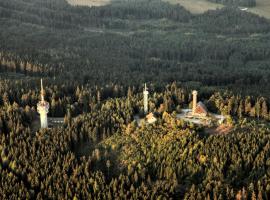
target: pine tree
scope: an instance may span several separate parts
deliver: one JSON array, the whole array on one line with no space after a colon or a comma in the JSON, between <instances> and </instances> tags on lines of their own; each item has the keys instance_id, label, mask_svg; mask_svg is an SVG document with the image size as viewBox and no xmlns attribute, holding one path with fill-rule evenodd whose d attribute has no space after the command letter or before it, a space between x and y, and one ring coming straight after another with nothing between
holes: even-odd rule
<instances>
[{"instance_id":1,"label":"pine tree","mask_svg":"<svg viewBox=\"0 0 270 200\"><path fill-rule=\"evenodd\" d=\"M257 118L259 118L261 113L261 105L259 100L257 98L257 100L255 104L255 114Z\"/></svg>"},{"instance_id":2,"label":"pine tree","mask_svg":"<svg viewBox=\"0 0 270 200\"><path fill-rule=\"evenodd\" d=\"M261 116L265 119L268 119L268 109L266 101L263 99L261 112Z\"/></svg>"},{"instance_id":3,"label":"pine tree","mask_svg":"<svg viewBox=\"0 0 270 200\"><path fill-rule=\"evenodd\" d=\"M247 97L245 100L245 112L248 116L250 114L252 106L250 101L250 97Z\"/></svg>"},{"instance_id":4,"label":"pine tree","mask_svg":"<svg viewBox=\"0 0 270 200\"><path fill-rule=\"evenodd\" d=\"M251 199L253 200L257 200L255 192L253 190Z\"/></svg>"},{"instance_id":5,"label":"pine tree","mask_svg":"<svg viewBox=\"0 0 270 200\"><path fill-rule=\"evenodd\" d=\"M109 176L109 170L111 166L111 164L110 160L107 160L106 162L107 172L108 178Z\"/></svg>"},{"instance_id":6,"label":"pine tree","mask_svg":"<svg viewBox=\"0 0 270 200\"><path fill-rule=\"evenodd\" d=\"M242 118L243 108L243 104L242 100L241 100L238 107L237 113L239 118L241 119Z\"/></svg>"}]
</instances>

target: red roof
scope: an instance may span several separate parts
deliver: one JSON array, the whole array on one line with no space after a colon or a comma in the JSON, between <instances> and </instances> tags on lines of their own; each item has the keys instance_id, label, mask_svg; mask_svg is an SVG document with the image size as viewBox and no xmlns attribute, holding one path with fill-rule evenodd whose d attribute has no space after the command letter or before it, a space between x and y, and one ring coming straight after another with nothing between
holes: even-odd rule
<instances>
[{"instance_id":1,"label":"red roof","mask_svg":"<svg viewBox=\"0 0 270 200\"><path fill-rule=\"evenodd\" d=\"M195 110L195 114L207 114L208 112L207 108L206 107L202 102L198 102L198 103Z\"/></svg>"}]
</instances>

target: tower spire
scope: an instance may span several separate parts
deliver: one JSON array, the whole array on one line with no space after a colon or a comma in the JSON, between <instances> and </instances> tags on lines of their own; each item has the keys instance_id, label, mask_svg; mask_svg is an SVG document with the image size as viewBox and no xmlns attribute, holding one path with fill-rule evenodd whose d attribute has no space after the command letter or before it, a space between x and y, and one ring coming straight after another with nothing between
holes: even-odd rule
<instances>
[{"instance_id":1,"label":"tower spire","mask_svg":"<svg viewBox=\"0 0 270 200\"><path fill-rule=\"evenodd\" d=\"M193 99L192 113L194 115L195 115L195 111L197 106L197 96L198 92L195 90L192 91Z\"/></svg>"},{"instance_id":2,"label":"tower spire","mask_svg":"<svg viewBox=\"0 0 270 200\"><path fill-rule=\"evenodd\" d=\"M45 90L44 92L43 85L43 80L41 78L41 101L44 102Z\"/></svg>"}]
</instances>

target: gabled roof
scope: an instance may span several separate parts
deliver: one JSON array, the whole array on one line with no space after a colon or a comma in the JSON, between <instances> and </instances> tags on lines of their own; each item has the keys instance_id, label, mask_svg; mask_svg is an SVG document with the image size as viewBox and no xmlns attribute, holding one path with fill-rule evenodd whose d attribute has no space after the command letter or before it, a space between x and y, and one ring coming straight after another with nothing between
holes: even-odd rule
<instances>
[{"instance_id":1,"label":"gabled roof","mask_svg":"<svg viewBox=\"0 0 270 200\"><path fill-rule=\"evenodd\" d=\"M195 110L195 113L200 114L204 113L207 114L208 113L208 109L206 107L202 102L198 102Z\"/></svg>"}]
</instances>

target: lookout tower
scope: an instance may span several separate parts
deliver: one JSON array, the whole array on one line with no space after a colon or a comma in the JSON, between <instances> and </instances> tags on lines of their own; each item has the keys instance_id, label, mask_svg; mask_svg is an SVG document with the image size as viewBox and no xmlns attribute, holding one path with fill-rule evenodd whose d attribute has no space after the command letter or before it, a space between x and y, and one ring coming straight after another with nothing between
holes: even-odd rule
<instances>
[{"instance_id":1,"label":"lookout tower","mask_svg":"<svg viewBox=\"0 0 270 200\"><path fill-rule=\"evenodd\" d=\"M196 110L197 104L197 98L198 92L195 90L194 89L192 93L193 97L193 101L192 110L192 115L194 115Z\"/></svg>"},{"instance_id":2,"label":"lookout tower","mask_svg":"<svg viewBox=\"0 0 270 200\"><path fill-rule=\"evenodd\" d=\"M145 83L144 92L143 90L144 102L144 113L147 114L148 112L148 96L149 94L148 89Z\"/></svg>"},{"instance_id":3,"label":"lookout tower","mask_svg":"<svg viewBox=\"0 0 270 200\"><path fill-rule=\"evenodd\" d=\"M192 93L193 97L192 108L192 116L195 117L206 117L208 115L208 111L205 105L201 102L198 102L197 104L197 95L198 93L195 89Z\"/></svg>"},{"instance_id":4,"label":"lookout tower","mask_svg":"<svg viewBox=\"0 0 270 200\"><path fill-rule=\"evenodd\" d=\"M41 78L41 101L38 102L37 106L37 110L40 115L40 118L41 128L48 128L48 123L47 114L49 111L49 103L44 100L45 92L43 88L43 82Z\"/></svg>"}]
</instances>

